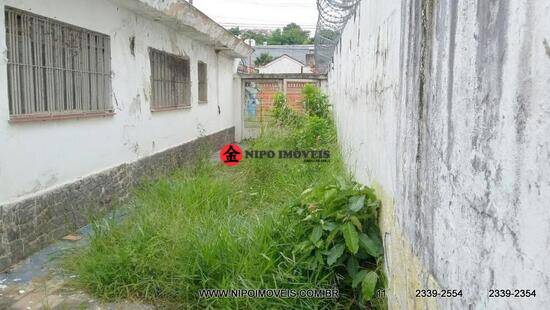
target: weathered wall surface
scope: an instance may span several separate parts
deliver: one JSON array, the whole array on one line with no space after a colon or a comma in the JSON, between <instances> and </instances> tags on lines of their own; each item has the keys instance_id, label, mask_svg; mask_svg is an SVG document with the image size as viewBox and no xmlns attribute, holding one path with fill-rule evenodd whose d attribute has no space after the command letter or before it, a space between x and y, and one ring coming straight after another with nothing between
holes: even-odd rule
<instances>
[{"instance_id":1,"label":"weathered wall surface","mask_svg":"<svg viewBox=\"0 0 550 310\"><path fill-rule=\"evenodd\" d=\"M111 117L26 123L8 123L9 113L7 86L7 68L4 14L0 14L0 53L5 56L0 57L0 205L19 201L59 186L74 182L83 177L126 163L130 163L195 139L202 135L208 135L234 126L233 107L233 59L215 51L215 47L190 38L197 35L140 15L118 6L107 0L50 0L46 1L26 0L0 0L0 9L6 5L28 11L108 35L111 41L112 100L116 115ZM191 109L151 113L150 108L150 65L148 51L149 47L189 57L191 72ZM197 61L202 61L208 64L208 104L198 104ZM130 47L131 37L135 37L134 52Z\"/></svg>"},{"instance_id":2,"label":"weathered wall surface","mask_svg":"<svg viewBox=\"0 0 550 310\"><path fill-rule=\"evenodd\" d=\"M145 177L154 177L175 169L195 157L201 141L208 141L210 146L217 147L235 140L234 93L234 54L249 48L199 13L189 18L188 3L171 1L169 12L155 11L144 4L159 1L55 0L42 1L30 0L0 0L0 8L10 6L108 35L111 43L112 100L115 115L105 117L21 123L9 122L6 43L4 14L0 14L0 51L4 57L0 57L0 271L54 240L85 224L92 218L126 198L131 188ZM159 112L150 112L151 97L149 47L189 58L191 71L191 108ZM198 60L208 64L208 103L198 103ZM191 21L200 29L180 27L173 17ZM207 37L199 31L212 31ZM147 14L156 14L163 17L152 17ZM113 3L122 3L128 6L118 6Z\"/></svg>"},{"instance_id":3,"label":"weathered wall surface","mask_svg":"<svg viewBox=\"0 0 550 310\"><path fill-rule=\"evenodd\" d=\"M188 164L207 148L214 150L234 141L235 137L235 128L230 128L163 151L130 163L120 165L80 179L75 182L49 190L40 195L35 196L10 204L3 205L0 211L0 271L8 267L49 243L83 226L92 219L107 214L115 205L126 202L133 187L145 181L159 177Z\"/></svg>"},{"instance_id":4,"label":"weathered wall surface","mask_svg":"<svg viewBox=\"0 0 550 310\"><path fill-rule=\"evenodd\" d=\"M550 54L550 3L546 1L424 0L383 1L363 0L355 16L349 20L335 53L333 66L329 74L329 92L334 106L340 139L349 167L359 180L376 188L384 203L382 223L386 252L387 271L390 277L389 300L393 309L433 307L461 309L471 307L478 309L542 309L550 303ZM462 289L464 298L415 299L415 290L428 288ZM533 298L488 298L488 289L536 289L537 296Z\"/></svg>"}]
</instances>

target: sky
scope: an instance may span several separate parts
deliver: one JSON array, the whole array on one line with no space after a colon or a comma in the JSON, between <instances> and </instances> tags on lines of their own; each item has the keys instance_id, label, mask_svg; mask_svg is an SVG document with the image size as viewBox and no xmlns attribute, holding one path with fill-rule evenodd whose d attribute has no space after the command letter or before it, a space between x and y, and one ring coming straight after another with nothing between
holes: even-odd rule
<instances>
[{"instance_id":1,"label":"sky","mask_svg":"<svg viewBox=\"0 0 550 310\"><path fill-rule=\"evenodd\" d=\"M254 28L267 29L272 29L281 28L287 24L294 22L301 26L303 29L311 31L312 37L315 30L315 26L317 21L317 15L316 0L193 0L193 5L223 26L227 28L238 26L242 29Z\"/></svg>"}]
</instances>

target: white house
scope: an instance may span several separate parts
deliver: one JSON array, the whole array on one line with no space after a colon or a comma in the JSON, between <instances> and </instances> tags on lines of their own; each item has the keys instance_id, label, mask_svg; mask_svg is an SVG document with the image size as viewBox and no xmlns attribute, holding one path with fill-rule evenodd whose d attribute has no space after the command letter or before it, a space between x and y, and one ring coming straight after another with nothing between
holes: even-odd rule
<instances>
[{"instance_id":1,"label":"white house","mask_svg":"<svg viewBox=\"0 0 550 310\"><path fill-rule=\"evenodd\" d=\"M234 88L234 59L244 57L253 51L250 47L183 0L0 0L4 12L0 18L0 110L0 270L48 242L87 222L89 216L126 197L129 188L143 177L170 170L192 157L199 137L216 145L235 140L234 98L240 98L240 90Z\"/></svg>"},{"instance_id":2,"label":"white house","mask_svg":"<svg viewBox=\"0 0 550 310\"><path fill-rule=\"evenodd\" d=\"M258 67L259 73L266 74L292 73L313 73L310 67L299 61L294 58L290 57L289 55L283 54L265 65L260 67Z\"/></svg>"}]
</instances>

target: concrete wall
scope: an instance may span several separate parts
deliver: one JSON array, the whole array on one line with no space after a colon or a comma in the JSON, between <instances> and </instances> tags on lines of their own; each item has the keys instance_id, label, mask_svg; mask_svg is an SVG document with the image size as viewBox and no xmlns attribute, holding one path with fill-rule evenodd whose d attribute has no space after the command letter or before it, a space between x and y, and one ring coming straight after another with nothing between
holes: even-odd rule
<instances>
[{"instance_id":1,"label":"concrete wall","mask_svg":"<svg viewBox=\"0 0 550 310\"><path fill-rule=\"evenodd\" d=\"M7 57L0 57L0 204L16 202L81 178L125 163L129 163L192 140L202 135L208 135L234 126L233 105L233 67L234 59L215 52L214 47L190 38L198 34L184 31L139 15L105 0L50 0L46 1L26 0L0 0L1 8L7 5L109 35L111 40L112 100L116 114L111 117L25 123L8 123L9 116L7 86ZM151 88L150 79L149 47L189 57L191 66L191 109L151 113L150 108ZM208 63L208 104L198 104L197 64L199 60ZM6 55L4 14L0 14L0 53ZM133 56L130 47L130 38L135 36L135 51Z\"/></svg>"},{"instance_id":2,"label":"concrete wall","mask_svg":"<svg viewBox=\"0 0 550 310\"><path fill-rule=\"evenodd\" d=\"M313 73L310 67L305 66L299 62L287 56L284 55L264 66L258 67L259 73L264 74L275 74L296 73Z\"/></svg>"},{"instance_id":3,"label":"concrete wall","mask_svg":"<svg viewBox=\"0 0 550 310\"><path fill-rule=\"evenodd\" d=\"M421 0L385 1L363 0L354 16L349 21L335 52L333 69L329 73L329 90L335 113L341 143L349 168L361 182L374 186L384 204L381 221L386 252L386 266L390 281L388 293L391 309L415 308L542 309L550 303L550 101L550 7L549 1ZM415 290L429 288L462 289L464 298L415 299ZM533 298L488 298L489 289L536 289L537 296Z\"/></svg>"}]
</instances>

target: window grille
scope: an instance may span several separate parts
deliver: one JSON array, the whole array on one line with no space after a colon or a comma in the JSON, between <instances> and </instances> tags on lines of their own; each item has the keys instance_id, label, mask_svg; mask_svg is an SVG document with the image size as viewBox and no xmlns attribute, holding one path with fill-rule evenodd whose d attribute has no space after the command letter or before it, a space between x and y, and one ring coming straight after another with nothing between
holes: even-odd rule
<instances>
[{"instance_id":1,"label":"window grille","mask_svg":"<svg viewBox=\"0 0 550 310\"><path fill-rule=\"evenodd\" d=\"M198 62L198 94L199 102L207 102L208 98L207 76L207 64L203 62Z\"/></svg>"},{"instance_id":2,"label":"window grille","mask_svg":"<svg viewBox=\"0 0 550 310\"><path fill-rule=\"evenodd\" d=\"M182 57L170 54L165 52L150 48L151 75L152 91L152 99L151 108L153 111L162 110L185 107L190 107L190 69L189 60Z\"/></svg>"},{"instance_id":3,"label":"window grille","mask_svg":"<svg viewBox=\"0 0 550 310\"><path fill-rule=\"evenodd\" d=\"M110 40L108 36L20 10L7 7L5 11L6 36L8 63L8 88L10 117L14 119L32 117L93 113L112 111L111 94Z\"/></svg>"}]
</instances>

